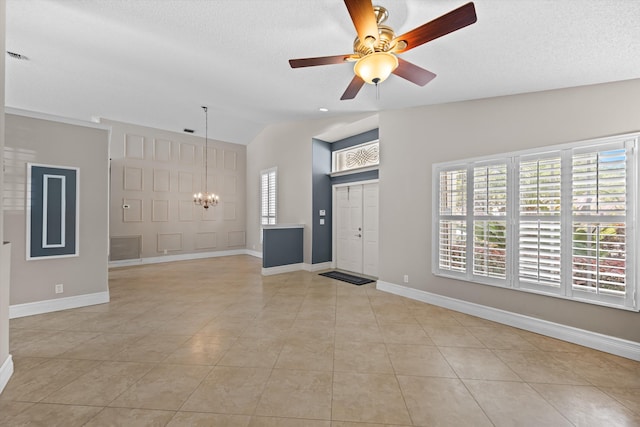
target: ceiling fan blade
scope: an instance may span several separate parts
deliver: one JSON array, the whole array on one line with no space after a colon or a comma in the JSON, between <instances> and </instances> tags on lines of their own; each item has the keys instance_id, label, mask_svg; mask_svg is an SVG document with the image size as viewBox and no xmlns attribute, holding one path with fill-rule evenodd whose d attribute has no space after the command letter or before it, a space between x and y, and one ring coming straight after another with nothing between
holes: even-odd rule
<instances>
[{"instance_id":1,"label":"ceiling fan blade","mask_svg":"<svg viewBox=\"0 0 640 427\"><path fill-rule=\"evenodd\" d=\"M372 45L379 36L377 22L373 7L371 0L344 0L346 6L348 10L359 37L362 42L366 44L368 39L369 39Z\"/></svg>"},{"instance_id":2,"label":"ceiling fan blade","mask_svg":"<svg viewBox=\"0 0 640 427\"><path fill-rule=\"evenodd\" d=\"M393 51L395 53L401 53L409 50L435 39L474 23L477 21L474 4L470 2L452 11L395 38L393 41L399 43Z\"/></svg>"},{"instance_id":3,"label":"ceiling fan blade","mask_svg":"<svg viewBox=\"0 0 640 427\"><path fill-rule=\"evenodd\" d=\"M437 76L435 74L412 63L404 60L400 58L398 58L399 65L392 73L407 80L417 85L421 86L425 85Z\"/></svg>"},{"instance_id":4,"label":"ceiling fan blade","mask_svg":"<svg viewBox=\"0 0 640 427\"><path fill-rule=\"evenodd\" d=\"M362 87L365 83L365 81L359 77L360 76L355 75L340 99L342 100L353 99L358 93Z\"/></svg>"},{"instance_id":5,"label":"ceiling fan blade","mask_svg":"<svg viewBox=\"0 0 640 427\"><path fill-rule=\"evenodd\" d=\"M294 59L290 59L289 61L291 68L299 68L304 67L324 65L339 64L345 62L353 56L352 54L347 54L345 55L340 55L321 57L306 58Z\"/></svg>"}]
</instances>

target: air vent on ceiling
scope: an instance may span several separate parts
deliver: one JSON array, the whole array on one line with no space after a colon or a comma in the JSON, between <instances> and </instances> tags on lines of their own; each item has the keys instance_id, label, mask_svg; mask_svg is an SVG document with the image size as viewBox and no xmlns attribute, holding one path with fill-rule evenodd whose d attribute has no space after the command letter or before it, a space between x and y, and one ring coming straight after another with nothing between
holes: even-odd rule
<instances>
[{"instance_id":1,"label":"air vent on ceiling","mask_svg":"<svg viewBox=\"0 0 640 427\"><path fill-rule=\"evenodd\" d=\"M12 58L20 60L28 60L29 58L25 56L15 52L7 51L7 54Z\"/></svg>"},{"instance_id":2,"label":"air vent on ceiling","mask_svg":"<svg viewBox=\"0 0 640 427\"><path fill-rule=\"evenodd\" d=\"M185 127L184 132L189 133L194 133L194 131L195 130L186 128Z\"/></svg>"}]
</instances>

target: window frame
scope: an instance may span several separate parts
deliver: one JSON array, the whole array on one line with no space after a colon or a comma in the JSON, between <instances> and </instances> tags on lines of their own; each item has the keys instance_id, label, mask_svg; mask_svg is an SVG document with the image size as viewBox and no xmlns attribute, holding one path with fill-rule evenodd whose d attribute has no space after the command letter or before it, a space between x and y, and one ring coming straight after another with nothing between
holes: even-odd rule
<instances>
[{"instance_id":1,"label":"window frame","mask_svg":"<svg viewBox=\"0 0 640 427\"><path fill-rule=\"evenodd\" d=\"M636 230L638 201L640 197L640 187L637 182L639 159L637 152L640 133L626 134L480 157L432 164L432 273L436 276L500 287L634 311L640 311L638 296L640 285L636 282L637 273L640 269L640 261L636 259L639 244ZM620 216L592 215L595 223L624 223L624 250L625 286L624 295L617 296L599 287L597 291L583 290L574 285L572 275L575 261L573 225L581 222L581 217L575 217L573 210L573 190L572 161L575 155L589 150L600 153L616 147L624 147L626 155L625 168L626 177L625 192L626 211L621 222ZM534 283L521 278L520 225L527 220L527 216L520 213L520 164L527 161L548 159L560 155L560 214L542 214L530 215L533 221L543 218L550 221L560 221L560 281L558 289L550 285ZM474 275L474 221L478 219L488 219L488 216L477 216L474 211L474 171L477 167L507 163L506 216L494 218L498 220L506 219L506 274L504 279ZM464 271L454 271L441 268L441 221L462 220L466 225L466 243L467 253ZM466 211L464 215L445 215L440 210L440 172L466 170ZM540 180L539 172L535 179Z\"/></svg>"},{"instance_id":2,"label":"window frame","mask_svg":"<svg viewBox=\"0 0 640 427\"><path fill-rule=\"evenodd\" d=\"M266 225L277 225L278 201L278 174L277 167L273 167L271 168L260 171L259 190L259 217L260 233L262 237L262 228ZM264 194L264 187L263 182L266 176L267 182L267 189L268 193L267 198L267 205L266 207L267 215L262 215L265 210L264 201L265 201ZM270 176L274 175L273 192L273 196L271 193ZM273 216L270 211L271 198L273 198ZM266 223L264 222L265 218L268 219ZM270 221L271 218L273 222Z\"/></svg>"}]
</instances>

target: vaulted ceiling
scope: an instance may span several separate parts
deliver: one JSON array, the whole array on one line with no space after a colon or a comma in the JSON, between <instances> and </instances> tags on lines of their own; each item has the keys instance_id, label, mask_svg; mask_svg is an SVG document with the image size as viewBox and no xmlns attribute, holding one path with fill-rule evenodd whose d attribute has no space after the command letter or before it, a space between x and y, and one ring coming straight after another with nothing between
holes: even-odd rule
<instances>
[{"instance_id":1,"label":"vaulted ceiling","mask_svg":"<svg viewBox=\"0 0 640 427\"><path fill-rule=\"evenodd\" d=\"M355 30L342 0L7 0L7 50L25 56L28 60L6 57L6 106L82 120L110 119L179 132L188 127L204 135L203 104L209 107L209 137L246 145L269 123L409 107L640 78L640 0L474 0L478 22L405 53L401 57L435 73L437 77L422 88L393 75L379 86L379 100L374 86L365 86L354 100L343 101L339 99L354 74L351 63L296 69L289 68L288 59L352 53ZM466 3L466 0L379 0L391 15L386 23L401 34Z\"/></svg>"}]
</instances>

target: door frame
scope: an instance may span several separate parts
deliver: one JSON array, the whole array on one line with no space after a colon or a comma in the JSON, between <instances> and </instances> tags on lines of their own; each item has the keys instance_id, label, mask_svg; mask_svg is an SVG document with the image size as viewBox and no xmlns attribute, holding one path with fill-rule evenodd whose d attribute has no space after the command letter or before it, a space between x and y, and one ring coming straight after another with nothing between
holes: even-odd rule
<instances>
[{"instance_id":1,"label":"door frame","mask_svg":"<svg viewBox=\"0 0 640 427\"><path fill-rule=\"evenodd\" d=\"M336 184L332 184L332 257L331 268L336 270L337 266L337 221L338 215L336 210L337 208L337 188L346 187L357 185L375 184L379 184L379 179L370 179L372 180L367 180L348 182L340 183ZM379 186L378 189L379 192Z\"/></svg>"}]
</instances>

